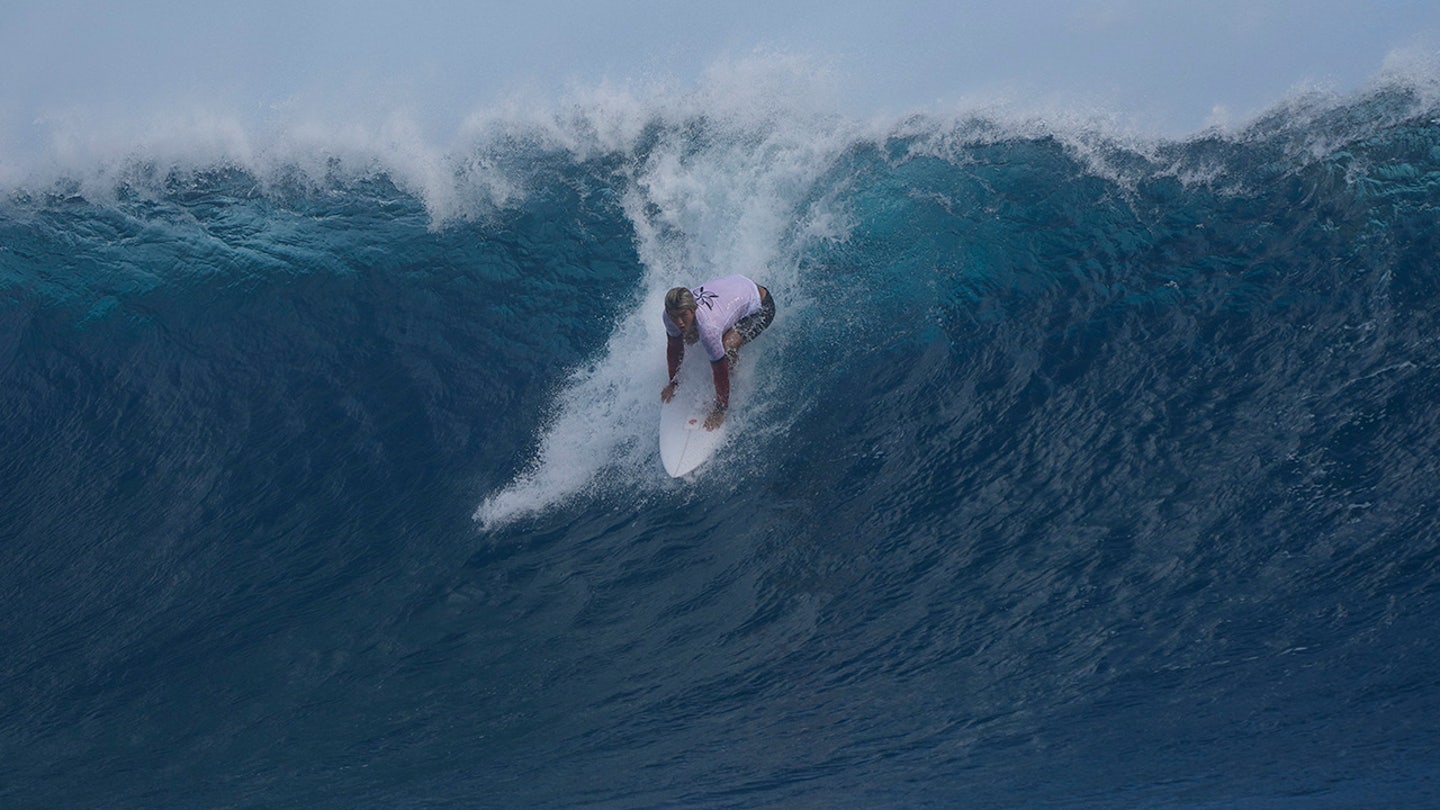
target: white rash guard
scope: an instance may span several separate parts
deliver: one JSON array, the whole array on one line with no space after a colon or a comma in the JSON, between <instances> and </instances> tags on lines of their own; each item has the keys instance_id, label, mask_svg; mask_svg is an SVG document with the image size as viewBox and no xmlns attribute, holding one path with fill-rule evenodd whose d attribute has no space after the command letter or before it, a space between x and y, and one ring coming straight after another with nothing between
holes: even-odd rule
<instances>
[{"instance_id":1,"label":"white rash guard","mask_svg":"<svg viewBox=\"0 0 1440 810\"><path fill-rule=\"evenodd\" d=\"M697 305L695 317L700 341L712 363L721 360L726 353L723 343L723 335L739 321L761 310L761 300L758 286L749 278L737 274L705 282L691 290ZM661 314L667 334L672 337L681 337L681 332L666 314Z\"/></svg>"}]
</instances>

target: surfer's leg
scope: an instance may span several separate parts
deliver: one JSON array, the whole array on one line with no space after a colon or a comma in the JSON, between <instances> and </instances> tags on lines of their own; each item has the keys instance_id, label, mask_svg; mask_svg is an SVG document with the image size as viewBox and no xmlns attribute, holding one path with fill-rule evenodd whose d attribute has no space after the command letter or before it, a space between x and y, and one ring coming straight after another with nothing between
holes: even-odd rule
<instances>
[{"instance_id":1,"label":"surfer's leg","mask_svg":"<svg viewBox=\"0 0 1440 810\"><path fill-rule=\"evenodd\" d=\"M732 328L725 333L722 340L730 368L733 370L738 363L738 350L746 341L736 329Z\"/></svg>"},{"instance_id":2,"label":"surfer's leg","mask_svg":"<svg viewBox=\"0 0 1440 810\"><path fill-rule=\"evenodd\" d=\"M768 327L775 317L776 309L773 299L766 288L761 287L761 310L740 320L724 334L722 341L732 370L738 362L738 349L755 338Z\"/></svg>"},{"instance_id":3,"label":"surfer's leg","mask_svg":"<svg viewBox=\"0 0 1440 810\"><path fill-rule=\"evenodd\" d=\"M759 311L738 321L732 330L739 338L735 348L751 341L767 328L774 319L776 312L775 302L767 289L761 286L761 307ZM729 338L731 333L727 332L726 336L726 347L730 349Z\"/></svg>"}]
</instances>

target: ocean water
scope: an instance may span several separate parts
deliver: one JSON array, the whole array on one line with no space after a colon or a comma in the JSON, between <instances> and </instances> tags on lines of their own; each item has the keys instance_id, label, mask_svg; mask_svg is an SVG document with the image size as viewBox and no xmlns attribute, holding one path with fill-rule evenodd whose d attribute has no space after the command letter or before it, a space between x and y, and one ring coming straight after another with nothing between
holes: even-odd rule
<instances>
[{"instance_id":1,"label":"ocean water","mask_svg":"<svg viewBox=\"0 0 1440 810\"><path fill-rule=\"evenodd\" d=\"M1241 128L1150 140L1079 122L980 113L859 122L809 108L792 97L625 100L478 125L445 151L326 144L140 150L8 181L0 207L0 798L5 807L1182 807L1424 807L1440 802L1440 119L1434 85L1411 79L1343 98L1297 97ZM665 361L658 303L668 286L743 271L775 291L779 317L742 356L730 443L690 481L664 475L654 436Z\"/></svg>"}]
</instances>

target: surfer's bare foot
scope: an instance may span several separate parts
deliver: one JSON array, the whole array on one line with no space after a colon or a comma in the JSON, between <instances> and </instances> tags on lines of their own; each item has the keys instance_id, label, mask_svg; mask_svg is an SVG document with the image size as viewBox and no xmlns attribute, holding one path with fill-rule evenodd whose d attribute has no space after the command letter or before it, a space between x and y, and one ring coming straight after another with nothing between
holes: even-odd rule
<instances>
[{"instance_id":1,"label":"surfer's bare foot","mask_svg":"<svg viewBox=\"0 0 1440 810\"><path fill-rule=\"evenodd\" d=\"M663 388L661 394L662 402L668 403L672 400L677 384L672 382Z\"/></svg>"}]
</instances>

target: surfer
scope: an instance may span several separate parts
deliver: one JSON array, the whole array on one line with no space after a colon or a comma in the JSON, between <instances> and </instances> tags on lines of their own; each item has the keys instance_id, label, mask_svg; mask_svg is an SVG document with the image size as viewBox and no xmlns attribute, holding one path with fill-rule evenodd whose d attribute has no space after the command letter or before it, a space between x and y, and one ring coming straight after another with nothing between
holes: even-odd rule
<instances>
[{"instance_id":1,"label":"surfer","mask_svg":"<svg viewBox=\"0 0 1440 810\"><path fill-rule=\"evenodd\" d=\"M692 289L677 287L668 290L665 299L664 323L667 334L667 358L669 381L660 394L663 402L670 402L678 383L677 375L684 357L686 344L700 343L710 359L715 391L715 405L703 424L706 430L713 430L723 424L729 400L731 370L738 360L738 349L753 339L769 326L775 315L775 304L768 290L743 275L733 275L706 282Z\"/></svg>"}]
</instances>

